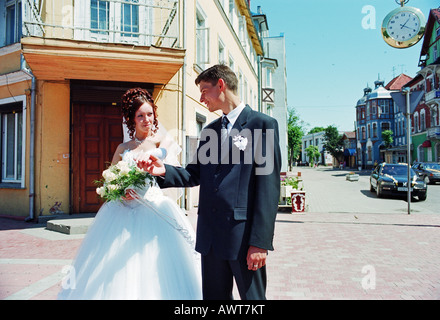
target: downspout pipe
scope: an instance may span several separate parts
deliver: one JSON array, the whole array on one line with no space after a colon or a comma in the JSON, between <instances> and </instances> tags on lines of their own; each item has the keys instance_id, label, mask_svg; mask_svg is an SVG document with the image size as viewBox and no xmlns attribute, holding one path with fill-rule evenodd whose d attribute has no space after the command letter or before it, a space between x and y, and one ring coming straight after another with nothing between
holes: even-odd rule
<instances>
[{"instance_id":1,"label":"downspout pipe","mask_svg":"<svg viewBox=\"0 0 440 320\"><path fill-rule=\"evenodd\" d=\"M35 214L34 216L35 206L35 128L36 106L36 79L32 72L27 65L23 55L21 57L21 71L27 74L31 77L31 95L30 118L30 136L29 143L30 147L29 164L29 216L25 220L26 222L30 222L35 220Z\"/></svg>"},{"instance_id":2,"label":"downspout pipe","mask_svg":"<svg viewBox=\"0 0 440 320\"><path fill-rule=\"evenodd\" d=\"M185 52L183 67L182 65L182 97L181 95L182 101L182 166L185 167L186 165L187 148L186 143L186 66L187 60ZM181 0L182 4L181 9L182 7L182 43L183 49L186 49L186 38L185 34L186 30L186 0ZM185 209L185 204L186 200L187 192L186 188L183 188L183 193L181 203L180 205L182 209Z\"/></svg>"},{"instance_id":3,"label":"downspout pipe","mask_svg":"<svg viewBox=\"0 0 440 320\"><path fill-rule=\"evenodd\" d=\"M34 75L28 71L27 72L31 75L32 79L31 92L31 99L30 122L30 146L29 169L29 216L24 220L28 222L35 220L34 212L35 208L35 119L36 109L35 111L36 105L36 79Z\"/></svg>"}]
</instances>

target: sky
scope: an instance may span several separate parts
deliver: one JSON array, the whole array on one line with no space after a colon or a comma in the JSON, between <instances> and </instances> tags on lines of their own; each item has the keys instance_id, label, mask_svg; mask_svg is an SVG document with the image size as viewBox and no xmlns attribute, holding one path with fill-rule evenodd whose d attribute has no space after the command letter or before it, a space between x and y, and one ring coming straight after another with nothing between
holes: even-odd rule
<instances>
[{"instance_id":1,"label":"sky","mask_svg":"<svg viewBox=\"0 0 440 320\"><path fill-rule=\"evenodd\" d=\"M316 126L325 127L332 125L337 127L339 131L354 131L356 102L363 96L363 90L367 85L374 89L374 82L380 77L386 84L401 73L414 77L420 69L418 65L423 39L415 45L406 49L397 49L386 44L381 35L382 21L388 13L399 6L394 0L251 0L251 11L256 13L259 5L267 17L270 36L278 36L284 32L286 45L288 106L294 107L301 120L306 123L306 132ZM410 0L406 6L419 8L428 20L430 9L440 7L439 0Z\"/></svg>"}]
</instances>

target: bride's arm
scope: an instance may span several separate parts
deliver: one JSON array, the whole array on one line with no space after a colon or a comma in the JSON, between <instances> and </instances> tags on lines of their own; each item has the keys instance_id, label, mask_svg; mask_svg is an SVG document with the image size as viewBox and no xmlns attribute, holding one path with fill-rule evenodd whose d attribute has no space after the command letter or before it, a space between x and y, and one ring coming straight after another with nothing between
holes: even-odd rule
<instances>
[{"instance_id":1,"label":"bride's arm","mask_svg":"<svg viewBox=\"0 0 440 320\"><path fill-rule=\"evenodd\" d=\"M125 147L124 148L124 144L119 144L119 145L116 150L113 156L111 164L114 165L118 163L118 162L122 160L121 155L124 151Z\"/></svg>"}]
</instances>

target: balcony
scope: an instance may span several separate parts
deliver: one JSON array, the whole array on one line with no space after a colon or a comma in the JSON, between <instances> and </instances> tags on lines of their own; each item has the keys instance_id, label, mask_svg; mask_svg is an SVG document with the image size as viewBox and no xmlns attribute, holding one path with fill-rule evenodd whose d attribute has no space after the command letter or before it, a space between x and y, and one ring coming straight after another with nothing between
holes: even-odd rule
<instances>
[{"instance_id":1,"label":"balcony","mask_svg":"<svg viewBox=\"0 0 440 320\"><path fill-rule=\"evenodd\" d=\"M429 92L425 93L425 99L426 103L432 102L431 101L436 99L440 99L440 90L438 89L436 90L432 90Z\"/></svg>"},{"instance_id":2,"label":"balcony","mask_svg":"<svg viewBox=\"0 0 440 320\"><path fill-rule=\"evenodd\" d=\"M440 126L436 126L427 129L427 138L430 139L440 139Z\"/></svg>"},{"instance_id":3,"label":"balcony","mask_svg":"<svg viewBox=\"0 0 440 320\"><path fill-rule=\"evenodd\" d=\"M173 48L179 46L179 25L177 16L178 0L69 0L47 0L43 1L29 0L23 0L23 37L38 37L42 38L86 41L104 43L130 44L141 46L151 46Z\"/></svg>"},{"instance_id":4,"label":"balcony","mask_svg":"<svg viewBox=\"0 0 440 320\"><path fill-rule=\"evenodd\" d=\"M61 81L73 79L116 81L147 82L165 84L176 74L183 64L185 54L185 50L178 48L178 21L177 16L178 0L111 0L107 1L93 0L47 0L43 1L23 0L23 36L21 43L23 56L36 77L42 80Z\"/></svg>"}]
</instances>

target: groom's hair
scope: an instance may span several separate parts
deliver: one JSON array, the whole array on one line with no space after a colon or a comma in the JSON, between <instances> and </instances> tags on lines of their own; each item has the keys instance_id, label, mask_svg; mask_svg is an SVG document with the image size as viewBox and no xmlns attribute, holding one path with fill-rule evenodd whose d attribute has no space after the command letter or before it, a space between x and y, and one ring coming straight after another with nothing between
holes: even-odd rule
<instances>
[{"instance_id":1,"label":"groom's hair","mask_svg":"<svg viewBox=\"0 0 440 320\"><path fill-rule=\"evenodd\" d=\"M214 87L217 84L219 79L223 79L230 90L236 94L238 90L238 80L236 75L228 66L221 64L212 66L204 71L196 78L195 83L197 86L202 81L211 83Z\"/></svg>"}]
</instances>

